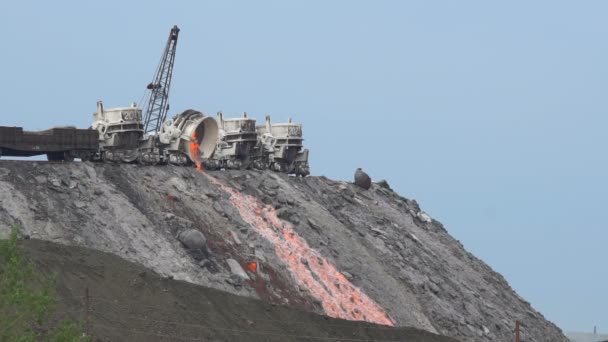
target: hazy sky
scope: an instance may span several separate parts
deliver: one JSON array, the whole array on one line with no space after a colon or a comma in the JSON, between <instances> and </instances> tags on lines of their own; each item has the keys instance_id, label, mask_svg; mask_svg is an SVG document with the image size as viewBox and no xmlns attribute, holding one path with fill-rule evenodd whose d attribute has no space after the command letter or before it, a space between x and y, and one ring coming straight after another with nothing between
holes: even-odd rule
<instances>
[{"instance_id":1,"label":"hazy sky","mask_svg":"<svg viewBox=\"0 0 608 342\"><path fill-rule=\"evenodd\" d=\"M107 107L127 105L140 99L152 76L170 29L175 23L181 27L171 98L173 112L194 108L213 114L220 109L228 116L246 111L260 120L268 113L278 122L292 116L305 125L306 144L310 147L312 174L350 180L356 167L363 167L375 179L386 178L401 195L418 200L425 210L445 224L449 232L468 249L505 276L515 290L564 330L608 330L607 210L608 184L607 130L608 118L608 1L440 1L220 1L212 2L142 1L135 5L128 1L0 1L0 29L2 33L0 60L0 124L42 129L62 123L88 127L97 100L102 99Z\"/></svg>"}]
</instances>

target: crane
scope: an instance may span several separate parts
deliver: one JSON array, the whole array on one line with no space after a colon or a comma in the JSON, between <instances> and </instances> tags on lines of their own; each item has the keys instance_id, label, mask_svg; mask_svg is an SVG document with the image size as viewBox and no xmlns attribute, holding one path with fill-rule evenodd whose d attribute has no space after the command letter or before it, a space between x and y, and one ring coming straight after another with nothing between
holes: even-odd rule
<instances>
[{"instance_id":1,"label":"crane","mask_svg":"<svg viewBox=\"0 0 608 342\"><path fill-rule=\"evenodd\" d=\"M169 107L168 101L176 50L177 42L180 29L175 25L171 30L162 56L153 80L147 87L150 92L150 96L145 110L144 119L144 134L154 133L158 133L162 124L165 120Z\"/></svg>"}]
</instances>

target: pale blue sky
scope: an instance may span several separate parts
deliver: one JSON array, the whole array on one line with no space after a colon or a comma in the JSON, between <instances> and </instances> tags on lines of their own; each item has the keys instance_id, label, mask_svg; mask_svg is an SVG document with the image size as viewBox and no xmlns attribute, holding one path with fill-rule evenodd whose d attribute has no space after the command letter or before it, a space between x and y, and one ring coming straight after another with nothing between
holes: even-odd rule
<instances>
[{"instance_id":1,"label":"pale blue sky","mask_svg":"<svg viewBox=\"0 0 608 342\"><path fill-rule=\"evenodd\" d=\"M605 262L608 241L606 199L608 195L607 120L608 63L608 2L596 1L415 1L222 1L212 2L140 1L59 2L0 1L0 29L2 33L0 60L0 124L42 129L62 123L88 127L98 98L108 106L123 106L140 99L153 74L171 25L181 26L171 101L174 112L192 107L212 114L221 109L227 116L245 111L260 119L271 113L277 122L291 116L304 123L313 174L349 180L356 167L363 167L376 179L386 178L404 196L417 199L430 214L439 219L464 246L501 273L525 299L565 330L608 330L608 272Z\"/></svg>"}]
</instances>

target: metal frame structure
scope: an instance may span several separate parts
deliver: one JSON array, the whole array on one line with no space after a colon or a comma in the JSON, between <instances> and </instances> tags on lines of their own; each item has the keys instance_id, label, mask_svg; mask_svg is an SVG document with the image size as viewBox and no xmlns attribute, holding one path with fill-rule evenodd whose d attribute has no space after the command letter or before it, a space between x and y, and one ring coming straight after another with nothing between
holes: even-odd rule
<instances>
[{"instance_id":1,"label":"metal frame structure","mask_svg":"<svg viewBox=\"0 0 608 342\"><path fill-rule=\"evenodd\" d=\"M169 106L168 100L176 51L177 42L180 29L175 25L171 30L162 56L153 81L146 88L151 91L150 97L146 107L144 119L144 133L146 134L159 132L161 125L165 121Z\"/></svg>"}]
</instances>

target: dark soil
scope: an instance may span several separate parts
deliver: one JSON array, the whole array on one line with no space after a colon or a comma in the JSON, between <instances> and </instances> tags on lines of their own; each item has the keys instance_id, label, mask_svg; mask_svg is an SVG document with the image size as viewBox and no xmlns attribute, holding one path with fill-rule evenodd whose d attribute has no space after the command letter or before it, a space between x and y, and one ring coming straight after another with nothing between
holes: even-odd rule
<instances>
[{"instance_id":1,"label":"dark soil","mask_svg":"<svg viewBox=\"0 0 608 342\"><path fill-rule=\"evenodd\" d=\"M65 312L68 316L85 321L85 328L100 341L302 341L408 341L449 342L457 340L410 328L393 328L366 323L340 320L292 309L286 306L280 306L181 281L161 277L152 271L111 254L80 247L67 246L39 240L20 240L19 246L44 274L57 274L56 292L60 303L59 312Z\"/></svg>"}]
</instances>

